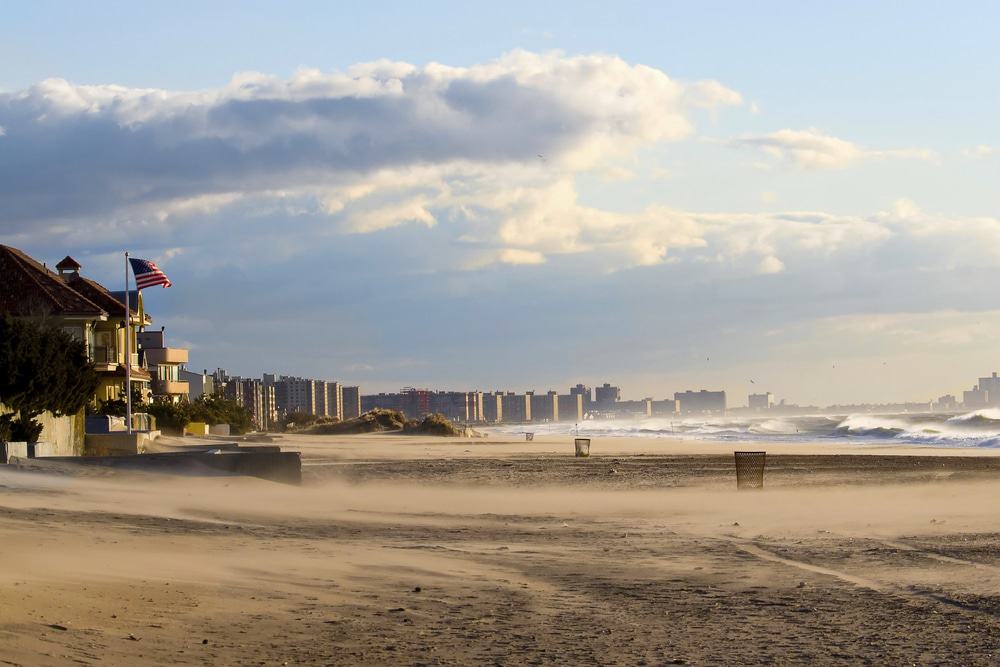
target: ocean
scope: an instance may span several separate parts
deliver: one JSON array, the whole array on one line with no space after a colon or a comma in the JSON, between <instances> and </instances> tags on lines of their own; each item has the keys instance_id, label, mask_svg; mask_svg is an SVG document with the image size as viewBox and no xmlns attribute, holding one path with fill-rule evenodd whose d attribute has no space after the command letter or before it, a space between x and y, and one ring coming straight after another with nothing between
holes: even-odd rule
<instances>
[{"instance_id":1,"label":"ocean","mask_svg":"<svg viewBox=\"0 0 1000 667\"><path fill-rule=\"evenodd\" d=\"M690 416L686 417L607 420L588 420L578 423L540 423L490 427L488 431L511 435L533 432L538 435L566 435L577 434L587 437L636 437L697 439L727 441L849 442L985 448L1000 447L1000 409L985 409L957 415L931 413L761 416L757 415L719 416Z\"/></svg>"}]
</instances>

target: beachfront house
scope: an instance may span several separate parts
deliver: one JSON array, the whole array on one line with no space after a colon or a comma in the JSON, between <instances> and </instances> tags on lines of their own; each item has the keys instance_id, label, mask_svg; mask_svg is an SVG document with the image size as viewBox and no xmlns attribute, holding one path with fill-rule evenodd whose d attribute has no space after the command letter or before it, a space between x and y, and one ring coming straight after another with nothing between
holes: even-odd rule
<instances>
[{"instance_id":1,"label":"beachfront house","mask_svg":"<svg viewBox=\"0 0 1000 667\"><path fill-rule=\"evenodd\" d=\"M147 351L139 345L147 335L142 331L154 321L145 311L141 291L129 291L129 318L126 326L125 295L124 291L112 292L99 283L81 275L82 265L68 255L55 266L57 273L16 248L0 245L0 313L51 323L84 342L101 380L95 396L95 403L124 399L126 364L130 364L132 392L147 400L157 394L175 399L187 394L187 383L176 377L178 365L187 362L187 350L162 346L162 332L153 332L161 338L149 338ZM158 374L155 383L145 361L150 361ZM130 358L126 359L126 336L129 337Z\"/></svg>"},{"instance_id":2,"label":"beachfront house","mask_svg":"<svg viewBox=\"0 0 1000 667\"><path fill-rule=\"evenodd\" d=\"M80 275L81 265L71 257L67 256L56 265L60 277L66 285L98 305L107 313L108 317L104 323L95 327L93 339L88 345L88 350L101 379L95 398L98 403L106 401L124 399L126 353L125 335L129 336L132 392L147 401L151 394L151 375L140 359L137 349L138 330L152 323L152 319L144 311L141 293L133 290L129 294L130 325L125 328L125 295L123 291L115 292L109 291L103 285Z\"/></svg>"}]
</instances>

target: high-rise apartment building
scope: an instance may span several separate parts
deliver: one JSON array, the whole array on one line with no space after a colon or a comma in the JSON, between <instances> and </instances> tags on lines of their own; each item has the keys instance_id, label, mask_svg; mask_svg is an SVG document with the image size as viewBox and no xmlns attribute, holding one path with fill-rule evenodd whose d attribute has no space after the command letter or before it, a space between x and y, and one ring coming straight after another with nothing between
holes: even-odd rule
<instances>
[{"instance_id":1,"label":"high-rise apartment building","mask_svg":"<svg viewBox=\"0 0 1000 667\"><path fill-rule=\"evenodd\" d=\"M503 407L503 392L495 392L493 393L485 393L483 396L483 420L487 423L499 423L503 421L504 412Z\"/></svg>"},{"instance_id":2,"label":"high-rise apartment building","mask_svg":"<svg viewBox=\"0 0 1000 667\"><path fill-rule=\"evenodd\" d=\"M697 392L686 390L688 391L675 393L674 398L680 402L680 411L685 414L712 413L724 413L726 409L726 396L724 391L713 391L701 390Z\"/></svg>"},{"instance_id":3,"label":"high-rise apartment building","mask_svg":"<svg viewBox=\"0 0 1000 667\"><path fill-rule=\"evenodd\" d=\"M680 413L680 402L675 398L671 399L655 400L651 401L651 410L652 416L673 416Z\"/></svg>"},{"instance_id":4,"label":"high-rise apartment building","mask_svg":"<svg viewBox=\"0 0 1000 667\"><path fill-rule=\"evenodd\" d=\"M569 395L580 395L582 398L582 402L583 410L586 411L591 408L593 401L592 391L591 388L582 384L578 384L574 387L571 387L569 391Z\"/></svg>"},{"instance_id":5,"label":"high-rise apartment building","mask_svg":"<svg viewBox=\"0 0 1000 667\"><path fill-rule=\"evenodd\" d=\"M362 414L361 409L361 394L359 386L346 386L342 388L343 406L343 419L346 420L358 417Z\"/></svg>"},{"instance_id":6,"label":"high-rise apartment building","mask_svg":"<svg viewBox=\"0 0 1000 667\"><path fill-rule=\"evenodd\" d=\"M554 391L550 391L544 394L535 394L529 391L531 414L531 421L536 422L559 421L558 402L558 394Z\"/></svg>"},{"instance_id":7,"label":"high-rise apartment building","mask_svg":"<svg viewBox=\"0 0 1000 667\"><path fill-rule=\"evenodd\" d=\"M613 386L608 383L604 383L603 385L595 389L594 407L598 410L606 411L613 410L616 403L620 400L621 396L620 387Z\"/></svg>"},{"instance_id":8,"label":"high-rise apartment building","mask_svg":"<svg viewBox=\"0 0 1000 667\"><path fill-rule=\"evenodd\" d=\"M256 429L262 431L266 431L274 427L277 421L277 415L274 386L264 384L261 380L227 376L223 389L223 396L240 404L247 410Z\"/></svg>"},{"instance_id":9,"label":"high-rise apartment building","mask_svg":"<svg viewBox=\"0 0 1000 667\"><path fill-rule=\"evenodd\" d=\"M343 420L344 407L343 402L343 385L338 382L332 381L325 382L325 405L326 411L325 416Z\"/></svg>"},{"instance_id":10,"label":"high-rise apartment building","mask_svg":"<svg viewBox=\"0 0 1000 667\"><path fill-rule=\"evenodd\" d=\"M299 412L316 415L318 406L317 399L317 382L311 379L296 377L283 376L275 380L274 384L278 409L283 414L288 414L294 412Z\"/></svg>"},{"instance_id":11,"label":"high-rise apartment building","mask_svg":"<svg viewBox=\"0 0 1000 667\"><path fill-rule=\"evenodd\" d=\"M467 392L467 401L469 408L469 422L480 422L485 421L483 412L484 408L484 394L479 391Z\"/></svg>"},{"instance_id":12,"label":"high-rise apartment building","mask_svg":"<svg viewBox=\"0 0 1000 667\"><path fill-rule=\"evenodd\" d=\"M502 405L502 421L505 423L521 423L531 421L531 396L524 394L517 394L513 392L508 392L501 395Z\"/></svg>"},{"instance_id":13,"label":"high-rise apartment building","mask_svg":"<svg viewBox=\"0 0 1000 667\"><path fill-rule=\"evenodd\" d=\"M748 407L753 410L769 410L773 408L775 404L774 395L770 392L764 393L756 393L748 395Z\"/></svg>"},{"instance_id":14,"label":"high-rise apartment building","mask_svg":"<svg viewBox=\"0 0 1000 667\"><path fill-rule=\"evenodd\" d=\"M570 395L560 395L557 397L558 415L558 420L564 422L570 422L577 423L583 420L584 416L584 393L572 393L572 389Z\"/></svg>"}]
</instances>

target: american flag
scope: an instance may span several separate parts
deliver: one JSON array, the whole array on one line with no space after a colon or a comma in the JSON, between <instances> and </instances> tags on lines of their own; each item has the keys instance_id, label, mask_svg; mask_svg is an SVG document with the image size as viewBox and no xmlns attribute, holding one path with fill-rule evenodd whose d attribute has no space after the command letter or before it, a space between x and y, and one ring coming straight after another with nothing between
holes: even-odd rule
<instances>
[{"instance_id":1,"label":"american flag","mask_svg":"<svg viewBox=\"0 0 1000 667\"><path fill-rule=\"evenodd\" d=\"M136 282L136 286L138 290L157 285L161 285L166 288L171 286L171 282L163 272L150 260L134 258L129 258L135 277Z\"/></svg>"}]
</instances>

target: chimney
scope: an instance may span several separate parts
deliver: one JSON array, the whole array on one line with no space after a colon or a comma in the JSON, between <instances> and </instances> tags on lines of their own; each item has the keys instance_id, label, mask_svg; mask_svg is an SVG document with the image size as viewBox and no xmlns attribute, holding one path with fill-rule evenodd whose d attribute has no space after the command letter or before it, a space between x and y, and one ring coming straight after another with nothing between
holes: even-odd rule
<instances>
[{"instance_id":1,"label":"chimney","mask_svg":"<svg viewBox=\"0 0 1000 667\"><path fill-rule=\"evenodd\" d=\"M70 256L68 255L55 266L59 273L59 274L65 281L75 276L79 276L79 272L82 267L79 263Z\"/></svg>"}]
</instances>

